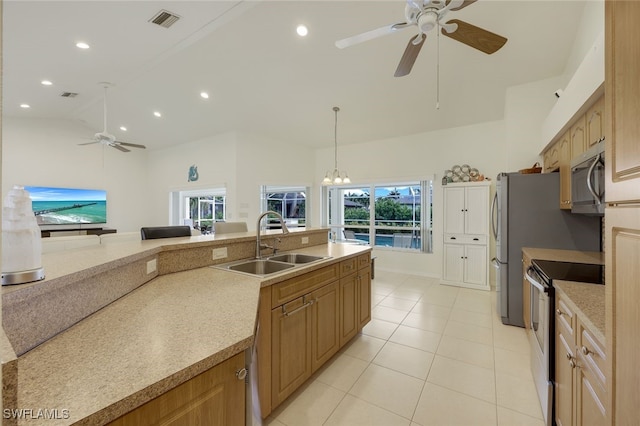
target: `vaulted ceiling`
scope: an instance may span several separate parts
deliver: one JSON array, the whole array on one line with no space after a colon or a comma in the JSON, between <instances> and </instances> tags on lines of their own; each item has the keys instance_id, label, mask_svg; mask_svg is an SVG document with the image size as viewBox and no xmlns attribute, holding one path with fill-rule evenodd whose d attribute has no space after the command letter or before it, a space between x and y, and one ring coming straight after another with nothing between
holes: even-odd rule
<instances>
[{"instance_id":1,"label":"vaulted ceiling","mask_svg":"<svg viewBox=\"0 0 640 426\"><path fill-rule=\"evenodd\" d=\"M409 76L398 78L392 76L408 42L417 33L414 27L344 49L335 48L334 41L403 20L406 1L268 1L32 1L4 0L3 33L3 114L7 117L21 117L77 120L87 124L87 140L103 128L103 90L100 81L114 84L108 91L108 131L125 141L144 144L150 149L188 142L231 131L250 132L295 145L325 147L334 144L334 106L340 106L338 138L341 145L503 119L506 87L563 74L585 3L581 1L481 0L459 11L449 12L446 18L463 20L508 38L506 45L491 56L431 31ZM148 21L163 8L181 17L170 29L158 26ZM299 37L295 30L300 23L308 26L309 36ZM78 40L90 44L90 49L77 49ZM63 92L77 93L76 97L62 97ZM200 98L201 91L209 92L209 99ZM40 83L45 79L54 83L47 87ZM154 110L163 113L161 118L153 117ZM30 108L19 108L25 102Z\"/></svg>"}]
</instances>

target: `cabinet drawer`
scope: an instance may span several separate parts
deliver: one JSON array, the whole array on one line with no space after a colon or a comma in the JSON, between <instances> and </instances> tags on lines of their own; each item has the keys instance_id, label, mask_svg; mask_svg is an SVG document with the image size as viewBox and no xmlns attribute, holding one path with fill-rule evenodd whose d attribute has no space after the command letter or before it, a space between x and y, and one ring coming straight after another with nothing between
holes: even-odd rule
<instances>
[{"instance_id":1,"label":"cabinet drawer","mask_svg":"<svg viewBox=\"0 0 640 426\"><path fill-rule=\"evenodd\" d=\"M564 301L562 298L558 298L555 315L557 332L561 334L567 343L572 346L576 344L575 330L576 326L575 322L576 318L574 313Z\"/></svg>"},{"instance_id":2,"label":"cabinet drawer","mask_svg":"<svg viewBox=\"0 0 640 426\"><path fill-rule=\"evenodd\" d=\"M371 255L369 251L368 253L358 256L357 261L357 265L358 269L369 267L371 263Z\"/></svg>"},{"instance_id":3,"label":"cabinet drawer","mask_svg":"<svg viewBox=\"0 0 640 426\"><path fill-rule=\"evenodd\" d=\"M271 298L272 304L272 309L305 294L339 278L339 274L341 262L320 269L273 285Z\"/></svg>"},{"instance_id":4,"label":"cabinet drawer","mask_svg":"<svg viewBox=\"0 0 640 426\"><path fill-rule=\"evenodd\" d=\"M356 272L358 265L358 258L354 257L355 258L348 259L341 262L340 263L340 277L344 277L355 272Z\"/></svg>"},{"instance_id":5,"label":"cabinet drawer","mask_svg":"<svg viewBox=\"0 0 640 426\"><path fill-rule=\"evenodd\" d=\"M487 235L459 234L445 234L444 238L444 242L447 243L472 244L487 244Z\"/></svg>"},{"instance_id":6,"label":"cabinet drawer","mask_svg":"<svg viewBox=\"0 0 640 426\"><path fill-rule=\"evenodd\" d=\"M606 369L606 356L602 346L588 329L579 320L578 331L579 329L577 351L581 353L588 368L593 371L593 375L599 380L601 385L604 387L606 383L604 372Z\"/></svg>"}]
</instances>

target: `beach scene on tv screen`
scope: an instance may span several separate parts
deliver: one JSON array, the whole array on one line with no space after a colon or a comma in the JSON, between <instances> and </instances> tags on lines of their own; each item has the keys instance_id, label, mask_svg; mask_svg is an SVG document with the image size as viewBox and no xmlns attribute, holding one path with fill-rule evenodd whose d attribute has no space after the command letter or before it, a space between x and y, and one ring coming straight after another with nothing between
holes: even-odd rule
<instances>
[{"instance_id":1,"label":"beach scene on tv screen","mask_svg":"<svg viewBox=\"0 0 640 426\"><path fill-rule=\"evenodd\" d=\"M106 223L106 191L102 190L44 187L26 186L25 190L29 192L32 202L32 208L39 225L74 224L83 224Z\"/></svg>"}]
</instances>

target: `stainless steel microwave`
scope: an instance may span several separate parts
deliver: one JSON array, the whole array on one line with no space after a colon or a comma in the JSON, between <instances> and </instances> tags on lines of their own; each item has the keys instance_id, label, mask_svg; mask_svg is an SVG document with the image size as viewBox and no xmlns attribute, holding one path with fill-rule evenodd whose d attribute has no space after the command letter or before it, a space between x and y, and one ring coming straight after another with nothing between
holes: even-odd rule
<instances>
[{"instance_id":1,"label":"stainless steel microwave","mask_svg":"<svg viewBox=\"0 0 640 426\"><path fill-rule=\"evenodd\" d=\"M575 159L571 160L571 182L572 204L572 213L576 213L601 216L604 215L605 200L604 195L605 186L604 179L605 167L604 138L601 141Z\"/></svg>"}]
</instances>

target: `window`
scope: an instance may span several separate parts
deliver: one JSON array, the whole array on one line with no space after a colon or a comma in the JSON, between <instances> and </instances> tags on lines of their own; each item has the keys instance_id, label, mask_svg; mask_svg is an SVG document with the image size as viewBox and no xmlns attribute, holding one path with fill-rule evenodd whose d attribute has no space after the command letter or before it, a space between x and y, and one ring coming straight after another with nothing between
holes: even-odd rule
<instances>
[{"instance_id":1,"label":"window","mask_svg":"<svg viewBox=\"0 0 640 426\"><path fill-rule=\"evenodd\" d=\"M261 191L262 207L261 211L264 212L270 210L280 213L285 221L287 227L306 227L307 201L308 188L302 187L285 187L263 186ZM269 218L270 223L275 220L274 227L278 220L274 218Z\"/></svg>"},{"instance_id":2,"label":"window","mask_svg":"<svg viewBox=\"0 0 640 426\"><path fill-rule=\"evenodd\" d=\"M172 193L172 204L173 220L170 222L175 225L188 225L205 233L210 233L214 221L224 221L226 218L226 188L212 188L206 189L187 191L177 191ZM177 211L173 206L178 206Z\"/></svg>"},{"instance_id":3,"label":"window","mask_svg":"<svg viewBox=\"0 0 640 426\"><path fill-rule=\"evenodd\" d=\"M211 231L214 221L224 221L226 216L225 205L225 196L205 195L187 196L184 203L186 209L185 218L190 219L193 227L205 231Z\"/></svg>"},{"instance_id":4,"label":"window","mask_svg":"<svg viewBox=\"0 0 640 426\"><path fill-rule=\"evenodd\" d=\"M328 187L325 194L326 216L325 221L340 240L354 240L380 247L388 247L398 249L416 250L427 252L432 252L432 181L421 181L417 182L391 183L378 183L365 186L352 186Z\"/></svg>"}]
</instances>

